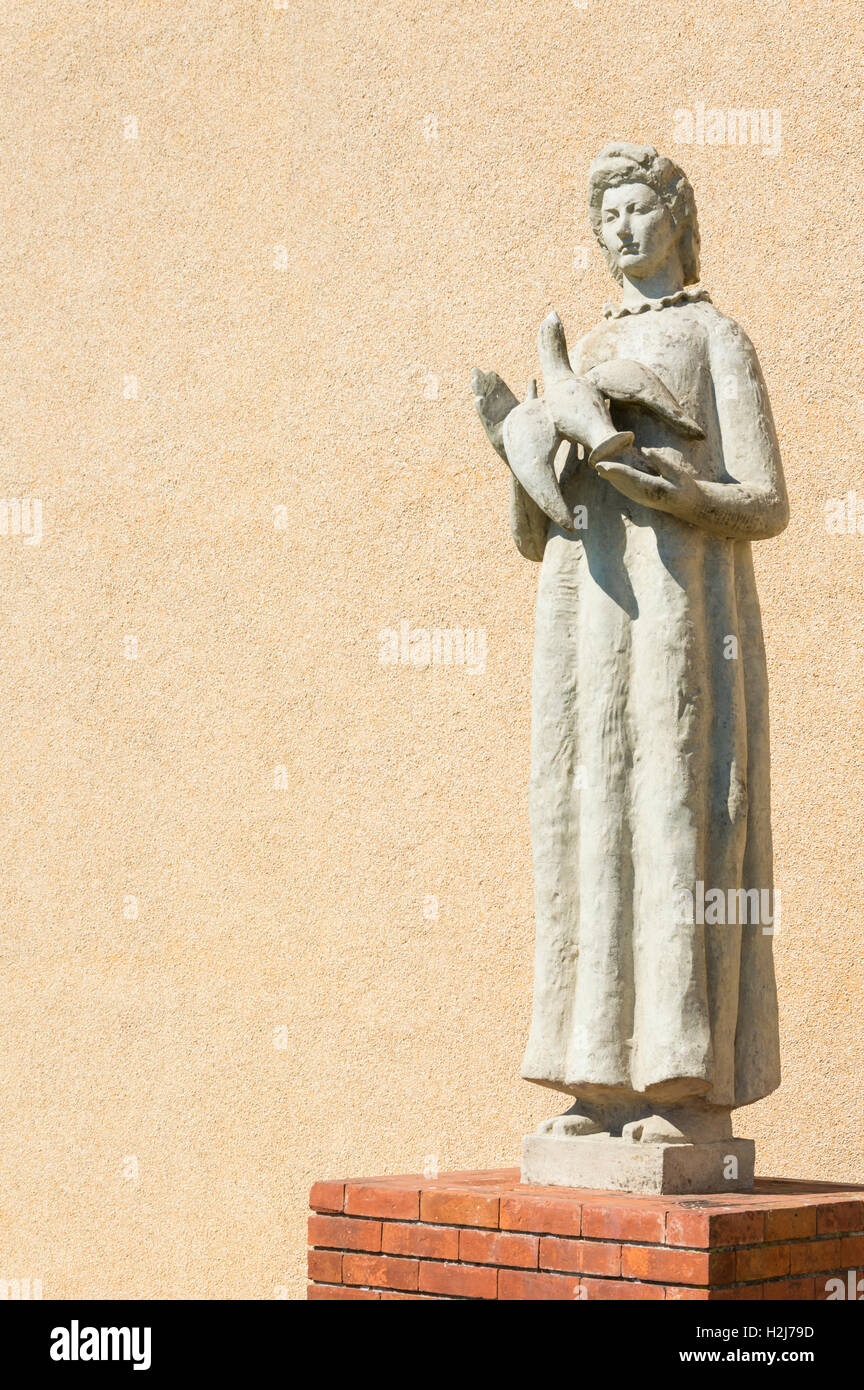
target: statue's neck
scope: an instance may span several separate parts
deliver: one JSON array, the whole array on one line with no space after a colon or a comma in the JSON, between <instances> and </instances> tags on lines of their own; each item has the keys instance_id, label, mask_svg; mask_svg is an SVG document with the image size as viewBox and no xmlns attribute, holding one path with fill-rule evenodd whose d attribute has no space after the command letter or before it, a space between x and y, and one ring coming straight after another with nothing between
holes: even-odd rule
<instances>
[{"instance_id":1,"label":"statue's neck","mask_svg":"<svg viewBox=\"0 0 864 1390\"><path fill-rule=\"evenodd\" d=\"M649 300L656 300L679 292L683 287L683 274L676 258L651 277L632 279L624 274L621 303L628 308L634 308Z\"/></svg>"}]
</instances>

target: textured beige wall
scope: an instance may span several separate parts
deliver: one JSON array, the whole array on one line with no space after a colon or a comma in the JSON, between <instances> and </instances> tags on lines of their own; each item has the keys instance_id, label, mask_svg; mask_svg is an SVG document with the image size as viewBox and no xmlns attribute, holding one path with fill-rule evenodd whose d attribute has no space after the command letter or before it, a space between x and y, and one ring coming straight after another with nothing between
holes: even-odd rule
<instances>
[{"instance_id":1,"label":"textured beige wall","mask_svg":"<svg viewBox=\"0 0 864 1390\"><path fill-rule=\"evenodd\" d=\"M583 215L587 161L609 137L647 140L672 153L677 107L780 109L782 148L678 147L696 188L703 231L703 282L756 340L775 407L794 511L789 531L756 552L771 668L784 1087L744 1117L766 1173L862 1181L862 621L863 535L827 532L825 501L862 487L861 131L856 0L730 3L691 0L307 0L172 4L98 0L4 6L2 391L0 449L4 495L44 501L42 544L0 536L5 635L2 666L3 1017L0 1276L42 1278L45 1296L271 1296L301 1293L305 1193L314 1177L515 1162L521 1133L555 1108L555 1098L518 1080L529 1011L533 933L526 797L535 567L520 559L508 536L505 475L484 441L466 386L471 365L495 366L519 391L536 371L535 328L553 305L575 340L613 289ZM380 664L378 633L397 623L486 630L486 671Z\"/></svg>"}]
</instances>

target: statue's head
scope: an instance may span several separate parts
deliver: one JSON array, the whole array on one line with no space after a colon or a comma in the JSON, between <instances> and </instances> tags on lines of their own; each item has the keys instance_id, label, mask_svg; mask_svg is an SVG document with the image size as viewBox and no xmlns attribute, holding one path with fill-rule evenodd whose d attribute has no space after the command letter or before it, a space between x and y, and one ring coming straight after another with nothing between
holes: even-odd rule
<instances>
[{"instance_id":1,"label":"statue's head","mask_svg":"<svg viewBox=\"0 0 864 1390\"><path fill-rule=\"evenodd\" d=\"M680 167L651 147L619 142L606 146L591 164L589 175L589 217L614 279L621 284L625 274L632 279L645 279L657 273L677 254L685 286L699 280L699 255L700 241L693 189Z\"/></svg>"}]
</instances>

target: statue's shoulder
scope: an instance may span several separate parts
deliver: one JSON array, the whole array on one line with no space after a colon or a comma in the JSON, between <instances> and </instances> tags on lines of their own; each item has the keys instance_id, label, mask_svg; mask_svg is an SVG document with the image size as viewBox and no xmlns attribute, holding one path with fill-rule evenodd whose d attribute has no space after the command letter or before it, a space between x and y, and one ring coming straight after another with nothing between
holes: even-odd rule
<instances>
[{"instance_id":1,"label":"statue's shoulder","mask_svg":"<svg viewBox=\"0 0 864 1390\"><path fill-rule=\"evenodd\" d=\"M718 340L730 342L737 340L749 342L746 332L737 320L719 309L713 302L703 300L696 304L689 306L689 310L703 323L710 337Z\"/></svg>"},{"instance_id":2,"label":"statue's shoulder","mask_svg":"<svg viewBox=\"0 0 864 1390\"><path fill-rule=\"evenodd\" d=\"M735 318L720 311L715 305L704 301L696 306L704 320L710 352L719 354L725 358L730 356L745 359L753 359L756 355L755 348L747 332Z\"/></svg>"}]
</instances>

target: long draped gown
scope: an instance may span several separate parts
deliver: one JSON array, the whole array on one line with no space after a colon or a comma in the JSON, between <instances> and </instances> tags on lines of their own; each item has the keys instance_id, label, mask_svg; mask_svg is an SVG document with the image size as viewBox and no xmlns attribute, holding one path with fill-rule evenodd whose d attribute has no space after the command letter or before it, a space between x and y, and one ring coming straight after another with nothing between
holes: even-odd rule
<instances>
[{"instance_id":1,"label":"long draped gown","mask_svg":"<svg viewBox=\"0 0 864 1390\"><path fill-rule=\"evenodd\" d=\"M712 1106L737 1107L767 1095L780 1084L778 1022L770 923L708 925L681 911L682 892L756 890L773 893L766 660L749 541L724 538L628 499L582 462L564 488L567 502L587 508L586 529L566 533L549 521L545 541L524 551L542 562L537 603L533 688L530 812L535 879L536 939L534 1014L522 1077L587 1100L699 1098ZM690 441L642 410L613 406L616 428L634 430L637 446L673 448L697 478L785 493L776 436L757 357L746 335L699 291L686 291L637 313L611 308L571 356L577 374L613 357L634 358L653 370L705 432L704 440Z\"/></svg>"}]
</instances>

